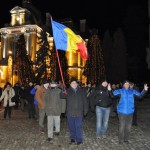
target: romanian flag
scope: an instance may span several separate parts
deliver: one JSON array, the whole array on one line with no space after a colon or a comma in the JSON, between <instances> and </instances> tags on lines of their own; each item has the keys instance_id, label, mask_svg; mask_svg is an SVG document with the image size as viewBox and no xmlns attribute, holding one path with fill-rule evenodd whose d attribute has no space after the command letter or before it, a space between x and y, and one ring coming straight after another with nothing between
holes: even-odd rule
<instances>
[{"instance_id":1,"label":"romanian flag","mask_svg":"<svg viewBox=\"0 0 150 150\"><path fill-rule=\"evenodd\" d=\"M80 55L83 60L87 60L88 56L87 49L84 41L81 37L77 35L70 29L62 24L59 23L52 20L51 23L52 21L52 26L53 34L55 45L57 50L61 50L68 51L76 53L76 52L80 52Z\"/></svg>"}]
</instances>

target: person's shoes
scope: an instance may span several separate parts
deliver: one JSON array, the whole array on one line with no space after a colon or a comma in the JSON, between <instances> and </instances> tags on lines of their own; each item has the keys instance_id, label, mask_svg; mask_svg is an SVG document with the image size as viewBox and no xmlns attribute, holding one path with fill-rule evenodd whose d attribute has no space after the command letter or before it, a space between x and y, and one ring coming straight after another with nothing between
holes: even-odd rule
<instances>
[{"instance_id":1,"label":"person's shoes","mask_svg":"<svg viewBox=\"0 0 150 150\"><path fill-rule=\"evenodd\" d=\"M102 135L102 139L106 139L108 137L106 135Z\"/></svg>"},{"instance_id":2,"label":"person's shoes","mask_svg":"<svg viewBox=\"0 0 150 150\"><path fill-rule=\"evenodd\" d=\"M84 143L80 142L77 142L77 145L82 145Z\"/></svg>"},{"instance_id":3,"label":"person's shoes","mask_svg":"<svg viewBox=\"0 0 150 150\"><path fill-rule=\"evenodd\" d=\"M123 143L123 141L119 141L119 145L122 145Z\"/></svg>"},{"instance_id":4,"label":"person's shoes","mask_svg":"<svg viewBox=\"0 0 150 150\"><path fill-rule=\"evenodd\" d=\"M127 140L123 141L127 144L129 144L129 141Z\"/></svg>"},{"instance_id":5,"label":"person's shoes","mask_svg":"<svg viewBox=\"0 0 150 150\"><path fill-rule=\"evenodd\" d=\"M58 136L59 136L59 132L55 132L55 135Z\"/></svg>"},{"instance_id":6,"label":"person's shoes","mask_svg":"<svg viewBox=\"0 0 150 150\"><path fill-rule=\"evenodd\" d=\"M47 138L47 142L48 140L49 142L53 140L53 138Z\"/></svg>"},{"instance_id":7,"label":"person's shoes","mask_svg":"<svg viewBox=\"0 0 150 150\"><path fill-rule=\"evenodd\" d=\"M106 135L102 135L95 138L99 140L100 139L106 139L108 137Z\"/></svg>"},{"instance_id":8,"label":"person's shoes","mask_svg":"<svg viewBox=\"0 0 150 150\"><path fill-rule=\"evenodd\" d=\"M98 140L103 138L101 137L103 136L99 136L95 138Z\"/></svg>"},{"instance_id":9,"label":"person's shoes","mask_svg":"<svg viewBox=\"0 0 150 150\"><path fill-rule=\"evenodd\" d=\"M71 139L70 145L74 145L75 144L75 140L73 139Z\"/></svg>"},{"instance_id":10,"label":"person's shoes","mask_svg":"<svg viewBox=\"0 0 150 150\"><path fill-rule=\"evenodd\" d=\"M136 123L132 123L133 126L137 126L139 125L135 122Z\"/></svg>"},{"instance_id":11,"label":"person's shoes","mask_svg":"<svg viewBox=\"0 0 150 150\"><path fill-rule=\"evenodd\" d=\"M54 126L53 128L53 132L55 132L56 128Z\"/></svg>"},{"instance_id":12,"label":"person's shoes","mask_svg":"<svg viewBox=\"0 0 150 150\"><path fill-rule=\"evenodd\" d=\"M42 127L40 130L41 133L45 133L44 129Z\"/></svg>"}]
</instances>

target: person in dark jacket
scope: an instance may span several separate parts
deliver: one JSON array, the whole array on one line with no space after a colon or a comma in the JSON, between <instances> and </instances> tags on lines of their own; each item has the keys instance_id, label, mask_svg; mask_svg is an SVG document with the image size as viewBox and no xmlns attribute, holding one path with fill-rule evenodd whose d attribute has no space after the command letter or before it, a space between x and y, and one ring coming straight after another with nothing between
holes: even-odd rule
<instances>
[{"instance_id":1,"label":"person in dark jacket","mask_svg":"<svg viewBox=\"0 0 150 150\"><path fill-rule=\"evenodd\" d=\"M19 97L19 93L21 88L19 83L16 83L14 86L15 93L15 97L14 97L16 105L15 106L16 109L20 108L19 107L20 100Z\"/></svg>"},{"instance_id":2,"label":"person in dark jacket","mask_svg":"<svg viewBox=\"0 0 150 150\"><path fill-rule=\"evenodd\" d=\"M29 84L27 88L26 89L26 98L28 105L28 111L29 119L33 118L34 120L35 118L35 114L34 101L34 95L33 95L30 93L33 88L34 88L33 83L34 82L29 82Z\"/></svg>"},{"instance_id":3,"label":"person in dark jacket","mask_svg":"<svg viewBox=\"0 0 150 150\"><path fill-rule=\"evenodd\" d=\"M138 125L137 122L137 116L138 108L138 104L143 100L141 99L136 96L134 96L135 101L134 102L134 110L132 124L133 126L137 126ZM131 89L135 89L135 90L139 91L139 88L132 82L130 82L130 87Z\"/></svg>"},{"instance_id":4,"label":"person in dark jacket","mask_svg":"<svg viewBox=\"0 0 150 150\"><path fill-rule=\"evenodd\" d=\"M84 88L87 99L87 101L89 109L90 111L90 96L92 92L93 89L92 86L91 82L87 82L86 88L85 86Z\"/></svg>"},{"instance_id":5,"label":"person in dark jacket","mask_svg":"<svg viewBox=\"0 0 150 150\"><path fill-rule=\"evenodd\" d=\"M82 125L83 115L86 115L88 111L88 107L86 97L85 90L79 87L76 78L72 77L70 83L70 87L65 91L67 92L61 92L60 95L61 98L66 98L67 102L67 108L66 112L68 125L70 132L71 145L72 143L73 145L76 141L78 146L79 145L83 143L83 132Z\"/></svg>"},{"instance_id":6,"label":"person in dark jacket","mask_svg":"<svg viewBox=\"0 0 150 150\"><path fill-rule=\"evenodd\" d=\"M101 81L101 85L95 89L96 90L92 92L91 97L92 103L91 101L91 105L92 111L95 107L96 111L96 136L98 139L101 138L106 138L106 133L107 131L109 118L112 104L112 100L109 96L108 89L107 90L108 82L106 80L102 80L104 81Z\"/></svg>"},{"instance_id":7,"label":"person in dark jacket","mask_svg":"<svg viewBox=\"0 0 150 150\"><path fill-rule=\"evenodd\" d=\"M57 82L53 81L51 81L50 86L50 87L45 93L44 97L45 107L47 118L47 123L48 139L46 140L51 141L52 141L54 137L53 133L53 129L55 126L55 135L58 136L59 136L60 130L60 116L62 111L61 111L62 106L62 102L63 102L60 97L60 95L61 89L56 86L58 86Z\"/></svg>"},{"instance_id":8,"label":"person in dark jacket","mask_svg":"<svg viewBox=\"0 0 150 150\"><path fill-rule=\"evenodd\" d=\"M38 122L39 116L39 112L38 103L35 97L36 92L37 90L40 86L36 83L34 83L34 87L30 92L30 94L34 95L34 106L35 112L35 116Z\"/></svg>"},{"instance_id":9,"label":"person in dark jacket","mask_svg":"<svg viewBox=\"0 0 150 150\"><path fill-rule=\"evenodd\" d=\"M111 89L111 85L109 83L108 88L108 89L112 98L119 96L120 96L120 98L119 102L117 106L117 110L119 121L119 135L118 140L119 138L119 144L123 144L123 142L128 143L129 143L129 134L131 129L133 116L134 110L134 96L136 96L142 98L147 93L148 89L148 87L146 83L144 86L144 90L141 91L143 92L140 92L134 89L129 88L130 86L130 82L127 80L126 79L123 83L123 87L122 89L114 90L112 93Z\"/></svg>"},{"instance_id":10,"label":"person in dark jacket","mask_svg":"<svg viewBox=\"0 0 150 150\"><path fill-rule=\"evenodd\" d=\"M21 104L21 107L20 107L23 112L25 109L26 97L26 93L24 85L22 85L20 90L19 93L20 100Z\"/></svg>"}]
</instances>

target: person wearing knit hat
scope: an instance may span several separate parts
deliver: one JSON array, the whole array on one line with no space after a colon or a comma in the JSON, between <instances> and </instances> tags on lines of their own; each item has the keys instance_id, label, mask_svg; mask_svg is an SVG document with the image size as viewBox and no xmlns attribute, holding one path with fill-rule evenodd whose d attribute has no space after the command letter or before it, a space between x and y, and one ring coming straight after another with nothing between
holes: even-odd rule
<instances>
[{"instance_id":1,"label":"person wearing knit hat","mask_svg":"<svg viewBox=\"0 0 150 150\"><path fill-rule=\"evenodd\" d=\"M86 116L88 111L88 106L86 96L85 90L84 90L78 86L77 79L74 77L72 77L70 81L70 87L65 91L67 92L61 92L60 96L61 96L62 100L64 97L67 101L66 113L67 117L68 126L70 131L70 137L71 143L69 144L73 144L77 143L77 145L79 145L83 143L83 131L82 127L83 123L82 124L83 116Z\"/></svg>"},{"instance_id":2,"label":"person wearing knit hat","mask_svg":"<svg viewBox=\"0 0 150 150\"><path fill-rule=\"evenodd\" d=\"M49 81L47 80L43 80L42 83L43 86L45 86L45 88L48 88L49 84Z\"/></svg>"},{"instance_id":3,"label":"person wearing knit hat","mask_svg":"<svg viewBox=\"0 0 150 150\"><path fill-rule=\"evenodd\" d=\"M70 83L75 82L77 82L77 79L74 77L73 76L70 80Z\"/></svg>"},{"instance_id":4,"label":"person wearing knit hat","mask_svg":"<svg viewBox=\"0 0 150 150\"><path fill-rule=\"evenodd\" d=\"M57 81L56 83L53 79L50 83L50 87L52 88L56 88L58 86Z\"/></svg>"}]
</instances>

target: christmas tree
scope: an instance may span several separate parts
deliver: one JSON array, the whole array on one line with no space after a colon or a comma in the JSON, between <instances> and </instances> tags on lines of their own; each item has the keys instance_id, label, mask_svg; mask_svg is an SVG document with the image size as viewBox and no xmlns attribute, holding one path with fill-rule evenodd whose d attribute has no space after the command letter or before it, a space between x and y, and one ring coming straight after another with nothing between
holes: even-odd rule
<instances>
[{"instance_id":1,"label":"christmas tree","mask_svg":"<svg viewBox=\"0 0 150 150\"><path fill-rule=\"evenodd\" d=\"M25 39L23 33L21 36L20 34L19 40L18 38L16 49L17 47L16 52L17 53L13 56L15 56L14 61L14 65L17 70L16 70L15 74L18 75L19 81L21 84L25 84L34 79L33 64L33 63L30 58L30 57L27 53L25 42Z\"/></svg>"},{"instance_id":2,"label":"christmas tree","mask_svg":"<svg viewBox=\"0 0 150 150\"><path fill-rule=\"evenodd\" d=\"M87 77L87 82L98 83L103 79L104 79L105 75L105 70L103 57L101 45L99 37L97 33L99 32L96 30L92 30L91 35L87 44L88 53L89 55L89 59L86 61L85 70L83 74Z\"/></svg>"},{"instance_id":3,"label":"christmas tree","mask_svg":"<svg viewBox=\"0 0 150 150\"><path fill-rule=\"evenodd\" d=\"M47 34L44 30L42 31L41 32L41 37L40 35L38 44L40 44L40 47L38 51L37 50L37 55L36 60L34 64L35 64L35 77L38 81L42 82L43 80L47 79L47 80L51 78L50 75L50 60L52 60L51 57L51 52L49 44L47 38Z\"/></svg>"}]
</instances>

